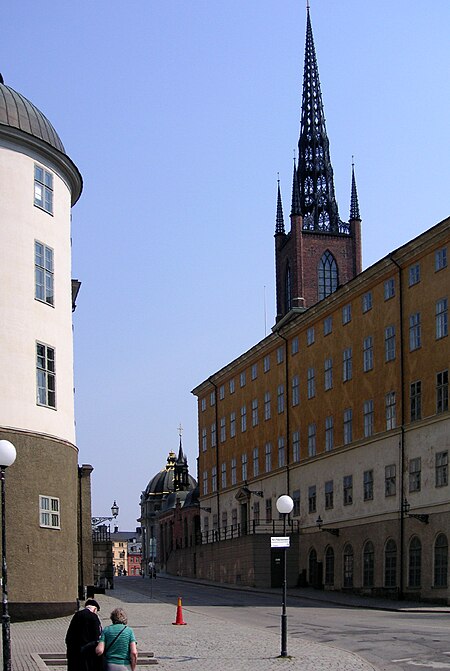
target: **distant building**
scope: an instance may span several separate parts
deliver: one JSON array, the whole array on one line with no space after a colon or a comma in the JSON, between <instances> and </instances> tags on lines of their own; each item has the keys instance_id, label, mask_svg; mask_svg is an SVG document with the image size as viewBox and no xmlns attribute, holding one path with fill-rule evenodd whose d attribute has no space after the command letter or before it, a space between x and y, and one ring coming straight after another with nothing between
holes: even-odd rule
<instances>
[{"instance_id":1,"label":"distant building","mask_svg":"<svg viewBox=\"0 0 450 671\"><path fill-rule=\"evenodd\" d=\"M448 327L450 219L445 219L362 272L359 205L353 171L349 222L344 224L338 216L310 17L308 8L303 92L298 166L294 166L290 231L285 230L280 187L278 187L275 235L277 318L271 334L199 384L192 392L198 397L199 454L198 465L202 525L202 549L184 550L176 572L224 582L272 586L280 580L270 547L270 534L281 532L276 502L280 495L291 495L294 505L287 528L295 536L289 556L289 580L327 589L354 590L362 593L419 598L450 603L448 549L450 524L448 459L450 446L450 421L448 399L449 340Z\"/></svg>"},{"instance_id":2,"label":"distant building","mask_svg":"<svg viewBox=\"0 0 450 671\"><path fill-rule=\"evenodd\" d=\"M35 105L5 83L0 75L0 244L2 251L0 270L0 339L1 345L0 438L10 440L17 449L17 460L7 471L7 514L8 590L12 618L53 617L73 612L80 585L92 582L92 559L86 561L85 556L92 556L90 525L90 466L78 468L78 451L75 438L72 316L80 282L71 278L71 210L81 195L82 178L51 123Z\"/></svg>"}]
</instances>

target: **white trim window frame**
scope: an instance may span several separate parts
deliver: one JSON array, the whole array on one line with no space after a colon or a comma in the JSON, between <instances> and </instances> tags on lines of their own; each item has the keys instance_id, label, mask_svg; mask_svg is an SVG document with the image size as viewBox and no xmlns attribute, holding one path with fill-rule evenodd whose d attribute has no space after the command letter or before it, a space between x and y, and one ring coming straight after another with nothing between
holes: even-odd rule
<instances>
[{"instance_id":1,"label":"white trim window frame","mask_svg":"<svg viewBox=\"0 0 450 671\"><path fill-rule=\"evenodd\" d=\"M39 495L39 517L40 527L59 530L61 528L60 509L60 502L59 498L54 497L47 495Z\"/></svg>"},{"instance_id":2,"label":"white trim window frame","mask_svg":"<svg viewBox=\"0 0 450 671\"><path fill-rule=\"evenodd\" d=\"M36 380L37 384L36 391L37 396L36 401L39 406L56 408L56 384L55 361L55 349L43 343L36 342Z\"/></svg>"}]
</instances>

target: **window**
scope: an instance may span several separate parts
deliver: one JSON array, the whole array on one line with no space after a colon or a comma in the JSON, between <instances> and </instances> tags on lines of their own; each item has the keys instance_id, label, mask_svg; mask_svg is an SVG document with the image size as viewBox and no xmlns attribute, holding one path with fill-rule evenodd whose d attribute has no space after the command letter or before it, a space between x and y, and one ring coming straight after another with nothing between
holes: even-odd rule
<instances>
[{"instance_id":1,"label":"window","mask_svg":"<svg viewBox=\"0 0 450 671\"><path fill-rule=\"evenodd\" d=\"M202 398L201 401L201 410L203 413L206 409L206 398Z\"/></svg>"},{"instance_id":2,"label":"window","mask_svg":"<svg viewBox=\"0 0 450 671\"><path fill-rule=\"evenodd\" d=\"M372 399L371 399L364 402L363 407L364 432L364 436L367 438L373 435L374 425L374 404Z\"/></svg>"},{"instance_id":3,"label":"window","mask_svg":"<svg viewBox=\"0 0 450 671\"><path fill-rule=\"evenodd\" d=\"M253 450L253 476L255 477L259 475L259 449L260 448L256 447Z\"/></svg>"},{"instance_id":4,"label":"window","mask_svg":"<svg viewBox=\"0 0 450 671\"><path fill-rule=\"evenodd\" d=\"M329 390L331 389L333 385L332 365L332 360L333 359L329 358L325 360L324 369L324 386L325 390Z\"/></svg>"},{"instance_id":5,"label":"window","mask_svg":"<svg viewBox=\"0 0 450 671\"><path fill-rule=\"evenodd\" d=\"M394 391L386 393L385 400L386 426L386 430L391 430L396 428L396 396Z\"/></svg>"},{"instance_id":6,"label":"window","mask_svg":"<svg viewBox=\"0 0 450 671\"><path fill-rule=\"evenodd\" d=\"M351 505L353 502L353 475L348 475L343 477L343 501L344 505Z\"/></svg>"},{"instance_id":7,"label":"window","mask_svg":"<svg viewBox=\"0 0 450 671\"><path fill-rule=\"evenodd\" d=\"M389 539L386 544L385 548L384 559L384 587L396 587L397 581L397 547L395 542L393 539Z\"/></svg>"},{"instance_id":8,"label":"window","mask_svg":"<svg viewBox=\"0 0 450 671\"><path fill-rule=\"evenodd\" d=\"M307 344L308 346L312 345L315 341L315 328L313 327L309 327L307 330Z\"/></svg>"},{"instance_id":9,"label":"window","mask_svg":"<svg viewBox=\"0 0 450 671\"><path fill-rule=\"evenodd\" d=\"M217 490L217 467L213 466L211 470L211 488L212 492L216 492Z\"/></svg>"},{"instance_id":10,"label":"window","mask_svg":"<svg viewBox=\"0 0 450 671\"><path fill-rule=\"evenodd\" d=\"M284 348L285 347L281 346L279 347L278 347L276 352L277 364L281 364L283 362L284 358Z\"/></svg>"},{"instance_id":11,"label":"window","mask_svg":"<svg viewBox=\"0 0 450 671\"><path fill-rule=\"evenodd\" d=\"M226 418L224 417L223 416L220 420L220 442L225 442L226 440Z\"/></svg>"},{"instance_id":12,"label":"window","mask_svg":"<svg viewBox=\"0 0 450 671\"><path fill-rule=\"evenodd\" d=\"M229 381L229 393L232 394L235 392L235 382L234 378Z\"/></svg>"},{"instance_id":13,"label":"window","mask_svg":"<svg viewBox=\"0 0 450 671\"><path fill-rule=\"evenodd\" d=\"M225 489L227 486L227 479L226 464L224 461L221 465L221 485L222 489Z\"/></svg>"},{"instance_id":14,"label":"window","mask_svg":"<svg viewBox=\"0 0 450 671\"><path fill-rule=\"evenodd\" d=\"M236 529L238 524L237 521L237 509L235 508L233 508L231 512L232 514L232 526L235 530Z\"/></svg>"},{"instance_id":15,"label":"window","mask_svg":"<svg viewBox=\"0 0 450 671\"><path fill-rule=\"evenodd\" d=\"M279 437L278 440L278 467L282 467L285 466L285 442L284 437Z\"/></svg>"},{"instance_id":16,"label":"window","mask_svg":"<svg viewBox=\"0 0 450 671\"><path fill-rule=\"evenodd\" d=\"M315 513L316 511L316 486L314 485L308 487L308 512L311 513Z\"/></svg>"},{"instance_id":17,"label":"window","mask_svg":"<svg viewBox=\"0 0 450 671\"><path fill-rule=\"evenodd\" d=\"M366 312L373 308L373 302L372 293L373 292L369 291L362 296L362 310L364 314Z\"/></svg>"},{"instance_id":18,"label":"window","mask_svg":"<svg viewBox=\"0 0 450 671\"><path fill-rule=\"evenodd\" d=\"M352 318L351 305L352 304L348 304L342 308L342 322L344 325L350 322Z\"/></svg>"},{"instance_id":19,"label":"window","mask_svg":"<svg viewBox=\"0 0 450 671\"><path fill-rule=\"evenodd\" d=\"M385 467L385 496L392 496L396 494L396 464L392 464Z\"/></svg>"},{"instance_id":20,"label":"window","mask_svg":"<svg viewBox=\"0 0 450 671\"><path fill-rule=\"evenodd\" d=\"M35 240L35 298L50 305L54 305L54 279L53 256L53 249Z\"/></svg>"},{"instance_id":21,"label":"window","mask_svg":"<svg viewBox=\"0 0 450 671\"><path fill-rule=\"evenodd\" d=\"M327 250L322 256L318 265L318 277L319 301L336 291L338 284L338 271L336 262L332 254Z\"/></svg>"},{"instance_id":22,"label":"window","mask_svg":"<svg viewBox=\"0 0 450 671\"><path fill-rule=\"evenodd\" d=\"M410 384L410 418L411 422L416 421L421 419L421 381L417 381Z\"/></svg>"},{"instance_id":23,"label":"window","mask_svg":"<svg viewBox=\"0 0 450 671\"><path fill-rule=\"evenodd\" d=\"M348 381L352 379L352 348L346 348L343 353L343 380L344 382Z\"/></svg>"},{"instance_id":24,"label":"window","mask_svg":"<svg viewBox=\"0 0 450 671\"><path fill-rule=\"evenodd\" d=\"M344 588L347 587L353 587L354 560L354 555L352 545L348 544L344 547L343 560L343 565L344 579L343 584Z\"/></svg>"},{"instance_id":25,"label":"window","mask_svg":"<svg viewBox=\"0 0 450 671\"><path fill-rule=\"evenodd\" d=\"M299 462L300 460L300 435L299 431L294 431L292 435L293 455L293 462Z\"/></svg>"},{"instance_id":26,"label":"window","mask_svg":"<svg viewBox=\"0 0 450 671\"><path fill-rule=\"evenodd\" d=\"M363 478L363 493L364 501L373 500L373 487L374 481L373 474L373 470L364 471Z\"/></svg>"},{"instance_id":27,"label":"window","mask_svg":"<svg viewBox=\"0 0 450 671\"><path fill-rule=\"evenodd\" d=\"M440 339L448 335L448 303L447 298L442 298L436 302L436 339Z\"/></svg>"},{"instance_id":28,"label":"window","mask_svg":"<svg viewBox=\"0 0 450 671\"><path fill-rule=\"evenodd\" d=\"M55 349L41 343L36 343L36 362L37 384L37 404L39 405L56 408L56 387L55 364Z\"/></svg>"},{"instance_id":29,"label":"window","mask_svg":"<svg viewBox=\"0 0 450 671\"><path fill-rule=\"evenodd\" d=\"M448 561L448 541L446 536L442 533L437 536L434 547L434 587L447 587Z\"/></svg>"},{"instance_id":30,"label":"window","mask_svg":"<svg viewBox=\"0 0 450 671\"><path fill-rule=\"evenodd\" d=\"M247 427L246 408L245 404L244 406L241 407L241 432L245 432Z\"/></svg>"},{"instance_id":31,"label":"window","mask_svg":"<svg viewBox=\"0 0 450 671\"><path fill-rule=\"evenodd\" d=\"M409 320L409 335L410 351L413 351L421 347L421 317L420 312L410 315Z\"/></svg>"},{"instance_id":32,"label":"window","mask_svg":"<svg viewBox=\"0 0 450 671\"><path fill-rule=\"evenodd\" d=\"M217 424L213 423L210 428L211 438L211 446L212 448L216 447L216 425Z\"/></svg>"},{"instance_id":33,"label":"window","mask_svg":"<svg viewBox=\"0 0 450 671\"><path fill-rule=\"evenodd\" d=\"M270 355L266 355L263 360L263 369L264 373L267 373L270 369Z\"/></svg>"},{"instance_id":34,"label":"window","mask_svg":"<svg viewBox=\"0 0 450 671\"><path fill-rule=\"evenodd\" d=\"M258 400L253 398L252 403L252 426L254 427L258 425Z\"/></svg>"},{"instance_id":35,"label":"window","mask_svg":"<svg viewBox=\"0 0 450 671\"><path fill-rule=\"evenodd\" d=\"M266 472L270 472L272 468L272 446L270 442L269 442L265 444L265 470Z\"/></svg>"},{"instance_id":36,"label":"window","mask_svg":"<svg viewBox=\"0 0 450 671\"><path fill-rule=\"evenodd\" d=\"M34 169L34 204L40 208L53 215L53 177L52 173L35 164Z\"/></svg>"},{"instance_id":37,"label":"window","mask_svg":"<svg viewBox=\"0 0 450 671\"><path fill-rule=\"evenodd\" d=\"M390 278L390 279L384 282L384 300L388 300L394 297L395 295L395 280L394 278Z\"/></svg>"},{"instance_id":38,"label":"window","mask_svg":"<svg viewBox=\"0 0 450 671\"><path fill-rule=\"evenodd\" d=\"M214 391L210 393L210 406L214 406L215 404L216 398L215 391Z\"/></svg>"},{"instance_id":39,"label":"window","mask_svg":"<svg viewBox=\"0 0 450 671\"><path fill-rule=\"evenodd\" d=\"M420 266L419 264L415 264L411 266L410 266L408 270L409 286L412 286L420 282Z\"/></svg>"},{"instance_id":40,"label":"window","mask_svg":"<svg viewBox=\"0 0 450 671\"><path fill-rule=\"evenodd\" d=\"M202 451L206 451L207 449L207 431L206 427L203 427L202 430Z\"/></svg>"},{"instance_id":41,"label":"window","mask_svg":"<svg viewBox=\"0 0 450 671\"><path fill-rule=\"evenodd\" d=\"M231 460L231 485L236 485L237 479L237 464L236 459L234 456Z\"/></svg>"},{"instance_id":42,"label":"window","mask_svg":"<svg viewBox=\"0 0 450 671\"><path fill-rule=\"evenodd\" d=\"M308 426L308 455L309 457L317 455L316 454L316 424L311 422Z\"/></svg>"},{"instance_id":43,"label":"window","mask_svg":"<svg viewBox=\"0 0 450 671\"><path fill-rule=\"evenodd\" d=\"M284 385L279 385L277 389L277 406L278 412L279 414L284 412Z\"/></svg>"},{"instance_id":44,"label":"window","mask_svg":"<svg viewBox=\"0 0 450 671\"><path fill-rule=\"evenodd\" d=\"M241 473L242 477L240 478L244 481L248 480L247 479L247 454L242 454L241 459Z\"/></svg>"},{"instance_id":45,"label":"window","mask_svg":"<svg viewBox=\"0 0 450 671\"><path fill-rule=\"evenodd\" d=\"M55 498L47 495L39 495L39 505L40 527L56 529L60 529L60 503L59 498Z\"/></svg>"},{"instance_id":46,"label":"window","mask_svg":"<svg viewBox=\"0 0 450 671\"><path fill-rule=\"evenodd\" d=\"M332 450L334 446L334 421L333 416L327 416L325 420L325 449L327 452Z\"/></svg>"},{"instance_id":47,"label":"window","mask_svg":"<svg viewBox=\"0 0 450 671\"><path fill-rule=\"evenodd\" d=\"M208 494L208 475L207 471L204 471L203 474L203 494L206 495Z\"/></svg>"},{"instance_id":48,"label":"window","mask_svg":"<svg viewBox=\"0 0 450 671\"><path fill-rule=\"evenodd\" d=\"M230 414L230 438L232 438L236 436L236 413L237 412L233 411Z\"/></svg>"},{"instance_id":49,"label":"window","mask_svg":"<svg viewBox=\"0 0 450 671\"><path fill-rule=\"evenodd\" d=\"M387 362L395 359L396 354L395 341L395 325L391 325L385 328L385 361Z\"/></svg>"},{"instance_id":50,"label":"window","mask_svg":"<svg viewBox=\"0 0 450 671\"><path fill-rule=\"evenodd\" d=\"M292 513L294 517L299 516L300 514L300 490L294 490L292 496L294 504Z\"/></svg>"},{"instance_id":51,"label":"window","mask_svg":"<svg viewBox=\"0 0 450 671\"><path fill-rule=\"evenodd\" d=\"M256 379L258 374L257 369L257 363L254 363L251 368L251 379L254 380Z\"/></svg>"},{"instance_id":52,"label":"window","mask_svg":"<svg viewBox=\"0 0 450 671\"><path fill-rule=\"evenodd\" d=\"M325 482L325 509L332 509L334 506L334 486L333 479L329 481Z\"/></svg>"},{"instance_id":53,"label":"window","mask_svg":"<svg viewBox=\"0 0 450 671\"><path fill-rule=\"evenodd\" d=\"M266 523L270 523L272 520L272 500L270 499L266 499L265 502L266 522Z\"/></svg>"},{"instance_id":54,"label":"window","mask_svg":"<svg viewBox=\"0 0 450 671\"><path fill-rule=\"evenodd\" d=\"M222 385L219 388L219 400L223 400L225 396L225 387L226 386Z\"/></svg>"},{"instance_id":55,"label":"window","mask_svg":"<svg viewBox=\"0 0 450 671\"><path fill-rule=\"evenodd\" d=\"M436 379L436 389L437 409L437 413L441 413L448 410L448 369L437 373Z\"/></svg>"},{"instance_id":56,"label":"window","mask_svg":"<svg viewBox=\"0 0 450 671\"><path fill-rule=\"evenodd\" d=\"M421 458L417 457L409 460L409 492L421 491Z\"/></svg>"},{"instance_id":57,"label":"window","mask_svg":"<svg viewBox=\"0 0 450 671\"><path fill-rule=\"evenodd\" d=\"M374 583L374 547L372 541L367 541L364 546L363 551L363 587L373 587Z\"/></svg>"},{"instance_id":58,"label":"window","mask_svg":"<svg viewBox=\"0 0 450 671\"><path fill-rule=\"evenodd\" d=\"M300 376L296 375L292 377L292 406L297 406L299 403L299 377Z\"/></svg>"},{"instance_id":59,"label":"window","mask_svg":"<svg viewBox=\"0 0 450 671\"><path fill-rule=\"evenodd\" d=\"M408 587L420 587L421 583L421 543L418 537L414 536L411 540L409 547L408 558Z\"/></svg>"},{"instance_id":60,"label":"window","mask_svg":"<svg viewBox=\"0 0 450 671\"><path fill-rule=\"evenodd\" d=\"M313 368L308 368L307 375L307 396L309 400L315 396L315 369Z\"/></svg>"},{"instance_id":61,"label":"window","mask_svg":"<svg viewBox=\"0 0 450 671\"><path fill-rule=\"evenodd\" d=\"M448 486L448 451L444 451L436 453L435 460L435 481L436 487Z\"/></svg>"},{"instance_id":62,"label":"window","mask_svg":"<svg viewBox=\"0 0 450 671\"><path fill-rule=\"evenodd\" d=\"M265 392L264 403L264 416L265 420L267 420L271 418L271 401L270 392Z\"/></svg>"},{"instance_id":63,"label":"window","mask_svg":"<svg viewBox=\"0 0 450 671\"><path fill-rule=\"evenodd\" d=\"M240 387L244 387L246 384L246 371L242 371L240 375Z\"/></svg>"},{"instance_id":64,"label":"window","mask_svg":"<svg viewBox=\"0 0 450 671\"><path fill-rule=\"evenodd\" d=\"M329 316L324 319L323 326L323 330L324 336L328 335L328 334L332 333L332 316Z\"/></svg>"},{"instance_id":65,"label":"window","mask_svg":"<svg viewBox=\"0 0 450 671\"><path fill-rule=\"evenodd\" d=\"M353 438L352 437L352 409L351 408L344 410L344 421L343 426L344 432L344 444L346 445L351 443Z\"/></svg>"},{"instance_id":66,"label":"window","mask_svg":"<svg viewBox=\"0 0 450 671\"><path fill-rule=\"evenodd\" d=\"M334 586L334 551L332 547L328 546L325 553L325 584L330 586Z\"/></svg>"},{"instance_id":67,"label":"window","mask_svg":"<svg viewBox=\"0 0 450 671\"><path fill-rule=\"evenodd\" d=\"M297 336L293 338L291 344L291 355L294 355L298 353L299 349L299 340Z\"/></svg>"},{"instance_id":68,"label":"window","mask_svg":"<svg viewBox=\"0 0 450 671\"><path fill-rule=\"evenodd\" d=\"M373 336L369 336L364 338L363 345L363 368L364 372L366 372L373 369Z\"/></svg>"},{"instance_id":69,"label":"window","mask_svg":"<svg viewBox=\"0 0 450 671\"><path fill-rule=\"evenodd\" d=\"M253 505L253 518L255 526L259 525L260 523L260 505L259 501L255 501Z\"/></svg>"},{"instance_id":70,"label":"window","mask_svg":"<svg viewBox=\"0 0 450 671\"><path fill-rule=\"evenodd\" d=\"M438 271L443 269L447 267L447 249L448 248L444 247L435 251L435 270Z\"/></svg>"}]
</instances>

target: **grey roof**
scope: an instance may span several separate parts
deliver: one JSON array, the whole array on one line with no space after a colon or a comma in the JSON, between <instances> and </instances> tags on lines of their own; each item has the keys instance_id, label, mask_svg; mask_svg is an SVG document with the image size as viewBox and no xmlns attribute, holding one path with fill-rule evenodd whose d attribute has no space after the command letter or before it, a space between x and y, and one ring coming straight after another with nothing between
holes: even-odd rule
<instances>
[{"instance_id":1,"label":"grey roof","mask_svg":"<svg viewBox=\"0 0 450 671\"><path fill-rule=\"evenodd\" d=\"M0 124L18 129L26 133L42 140L64 154L66 154L62 141L51 123L37 107L22 95L3 83L3 79L0 74Z\"/></svg>"}]
</instances>

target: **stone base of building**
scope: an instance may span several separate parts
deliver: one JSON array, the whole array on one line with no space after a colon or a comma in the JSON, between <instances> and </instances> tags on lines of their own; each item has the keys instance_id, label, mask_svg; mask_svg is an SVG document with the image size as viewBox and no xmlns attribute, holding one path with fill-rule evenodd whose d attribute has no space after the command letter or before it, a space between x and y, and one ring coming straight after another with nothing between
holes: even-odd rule
<instances>
[{"instance_id":1,"label":"stone base of building","mask_svg":"<svg viewBox=\"0 0 450 671\"><path fill-rule=\"evenodd\" d=\"M8 604L10 616L12 622L37 620L54 618L73 615L77 608L77 601L57 603L43 603L35 602L27 603L25 602L21 603L13 602Z\"/></svg>"}]
</instances>

